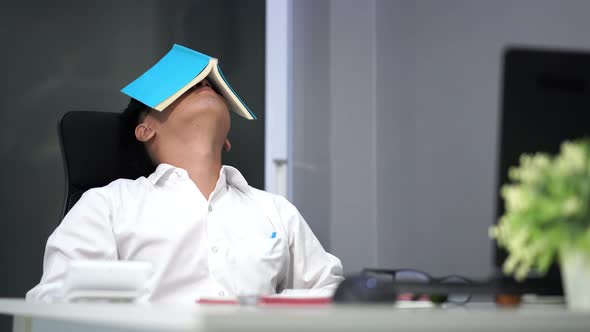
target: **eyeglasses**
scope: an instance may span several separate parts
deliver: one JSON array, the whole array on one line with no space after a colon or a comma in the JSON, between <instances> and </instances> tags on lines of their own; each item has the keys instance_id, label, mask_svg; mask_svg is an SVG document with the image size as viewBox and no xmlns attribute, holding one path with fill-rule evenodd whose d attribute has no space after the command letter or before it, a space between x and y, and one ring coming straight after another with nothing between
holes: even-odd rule
<instances>
[{"instance_id":1,"label":"eyeglasses","mask_svg":"<svg viewBox=\"0 0 590 332\"><path fill-rule=\"evenodd\" d=\"M463 286L473 284L469 279L457 275L453 275L437 278L431 276L425 272L413 269L397 269L393 270L385 269L364 269L362 273L366 276L370 276L385 282L391 282L395 287L397 284L402 291L398 296L398 300L429 300L438 304L445 302L456 304L466 304L471 298L471 294L455 292ZM404 285L413 287L405 287L406 288L416 290L409 293L404 291ZM436 288L436 292L431 291ZM447 290L453 291L452 293Z\"/></svg>"}]
</instances>

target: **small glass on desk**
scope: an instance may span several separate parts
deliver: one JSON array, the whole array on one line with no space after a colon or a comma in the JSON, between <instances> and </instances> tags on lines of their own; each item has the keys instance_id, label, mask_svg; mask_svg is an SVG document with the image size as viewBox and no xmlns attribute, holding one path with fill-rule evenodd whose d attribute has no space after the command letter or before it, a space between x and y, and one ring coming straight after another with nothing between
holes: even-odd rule
<instances>
[{"instance_id":1,"label":"small glass on desk","mask_svg":"<svg viewBox=\"0 0 590 332\"><path fill-rule=\"evenodd\" d=\"M463 286L467 286L473 284L469 279L458 275L452 275L436 278L423 271L412 269L363 269L364 275L373 277L386 282L390 282L400 291L397 296L397 301L423 301L428 300L435 304L450 303L460 305L467 303L471 298L471 294L455 292Z\"/></svg>"}]
</instances>

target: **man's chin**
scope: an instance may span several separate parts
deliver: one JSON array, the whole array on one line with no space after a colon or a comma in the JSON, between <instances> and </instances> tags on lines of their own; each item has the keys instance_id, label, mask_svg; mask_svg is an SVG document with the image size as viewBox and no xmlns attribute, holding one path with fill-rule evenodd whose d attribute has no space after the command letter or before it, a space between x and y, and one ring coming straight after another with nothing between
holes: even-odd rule
<instances>
[{"instance_id":1,"label":"man's chin","mask_svg":"<svg viewBox=\"0 0 590 332\"><path fill-rule=\"evenodd\" d=\"M224 131L229 129L230 119L229 115L227 110L205 110L207 111L200 112L194 116L191 122L196 123L199 127L204 129L206 128L217 131L217 130Z\"/></svg>"}]
</instances>

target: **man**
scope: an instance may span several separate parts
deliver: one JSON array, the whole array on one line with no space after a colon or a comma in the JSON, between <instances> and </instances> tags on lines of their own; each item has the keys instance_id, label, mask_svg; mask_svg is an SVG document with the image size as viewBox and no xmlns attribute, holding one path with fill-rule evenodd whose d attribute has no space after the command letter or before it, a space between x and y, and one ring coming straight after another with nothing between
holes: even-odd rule
<instances>
[{"instance_id":1,"label":"man","mask_svg":"<svg viewBox=\"0 0 590 332\"><path fill-rule=\"evenodd\" d=\"M284 198L250 187L237 169L220 164L222 149L229 150L230 146L227 136L230 128L230 116L227 103L205 78L160 113L133 99L124 114L124 119L132 119L130 129L137 140L143 143L149 156L157 167L151 175L133 180L119 179L104 187L88 190L67 215L48 240L44 260L44 271L41 283L27 293L28 300L51 301L59 292L69 262L76 259L150 261L155 269L153 283L146 300L194 303L197 298L261 294L294 293L330 295L342 279L342 267L339 260L325 251L295 207Z\"/></svg>"}]
</instances>

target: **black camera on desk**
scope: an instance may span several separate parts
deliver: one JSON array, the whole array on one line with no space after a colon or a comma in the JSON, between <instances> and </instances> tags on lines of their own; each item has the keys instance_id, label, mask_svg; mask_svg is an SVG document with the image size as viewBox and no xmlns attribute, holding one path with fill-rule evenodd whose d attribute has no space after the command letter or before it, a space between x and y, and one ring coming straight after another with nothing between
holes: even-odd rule
<instances>
[{"instance_id":1,"label":"black camera on desk","mask_svg":"<svg viewBox=\"0 0 590 332\"><path fill-rule=\"evenodd\" d=\"M546 278L530 278L521 283L512 278L505 276L493 277L487 280L475 281L464 277L453 275L440 278L435 278L422 271L410 269L393 270L381 269L364 269L360 274L347 277L339 286L333 297L333 303L350 303L393 304L399 301L429 301L436 305L446 303L461 305L468 303L473 296L482 296L494 302L499 294L519 297L525 294L548 295L563 295L560 283L548 283Z\"/></svg>"},{"instance_id":2,"label":"black camera on desk","mask_svg":"<svg viewBox=\"0 0 590 332\"><path fill-rule=\"evenodd\" d=\"M361 274L349 277L340 284L333 297L334 303L394 303L399 300L410 301L417 301L421 300L428 301L438 304L445 302L450 302L456 304L464 304L470 300L474 284L471 280L457 275L453 275L437 278L431 276L425 272L412 269L400 269L396 270L382 269L364 269Z\"/></svg>"}]
</instances>

